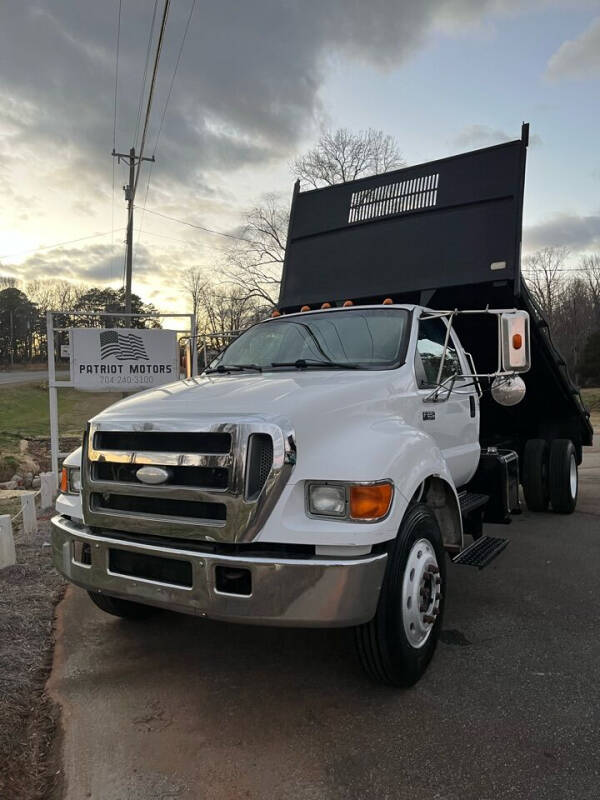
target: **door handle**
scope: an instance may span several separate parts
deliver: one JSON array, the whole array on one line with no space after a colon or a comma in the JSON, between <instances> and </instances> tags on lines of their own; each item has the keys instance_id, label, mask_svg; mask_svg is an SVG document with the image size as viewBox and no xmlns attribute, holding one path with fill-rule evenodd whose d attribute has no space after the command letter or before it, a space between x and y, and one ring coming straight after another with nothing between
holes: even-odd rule
<instances>
[{"instance_id":1,"label":"door handle","mask_svg":"<svg viewBox=\"0 0 600 800\"><path fill-rule=\"evenodd\" d=\"M476 414L476 406L475 399L474 395L471 394L469 397L470 411L470 416L471 418L475 418Z\"/></svg>"}]
</instances>

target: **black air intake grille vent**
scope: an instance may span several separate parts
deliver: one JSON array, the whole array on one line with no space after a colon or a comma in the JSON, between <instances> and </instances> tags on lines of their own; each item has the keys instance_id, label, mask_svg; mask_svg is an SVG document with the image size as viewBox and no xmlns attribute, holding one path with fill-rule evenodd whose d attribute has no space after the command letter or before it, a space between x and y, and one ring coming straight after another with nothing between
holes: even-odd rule
<instances>
[{"instance_id":1,"label":"black air intake grille vent","mask_svg":"<svg viewBox=\"0 0 600 800\"><path fill-rule=\"evenodd\" d=\"M249 437L248 446L248 453L246 477L246 496L248 500L253 500L257 498L261 491L268 477L272 467L273 461L273 439L267 434L253 434Z\"/></svg>"},{"instance_id":2,"label":"black air intake grille vent","mask_svg":"<svg viewBox=\"0 0 600 800\"><path fill-rule=\"evenodd\" d=\"M141 451L177 453L225 454L230 452L231 446L231 437L230 433L176 432L98 431L95 435L93 445L96 450Z\"/></svg>"},{"instance_id":3,"label":"black air intake grille vent","mask_svg":"<svg viewBox=\"0 0 600 800\"><path fill-rule=\"evenodd\" d=\"M226 505L221 503L211 503L183 500L179 500L104 493L92 493L90 500L91 510L102 510L135 514L146 514L158 516L167 515L173 518L189 518L210 521L226 521ZM119 527L117 522L114 527Z\"/></svg>"}]
</instances>

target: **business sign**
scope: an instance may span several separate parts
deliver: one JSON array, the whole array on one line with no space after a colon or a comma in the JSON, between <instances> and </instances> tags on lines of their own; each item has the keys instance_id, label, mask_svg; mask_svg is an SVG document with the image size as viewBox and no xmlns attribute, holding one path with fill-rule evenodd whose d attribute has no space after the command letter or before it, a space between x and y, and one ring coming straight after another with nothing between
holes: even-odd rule
<instances>
[{"instance_id":1,"label":"business sign","mask_svg":"<svg viewBox=\"0 0 600 800\"><path fill-rule=\"evenodd\" d=\"M134 391L158 386L179 379L179 374L176 332L162 329L122 329L74 328L70 330L71 374L74 388L91 391Z\"/></svg>"}]
</instances>

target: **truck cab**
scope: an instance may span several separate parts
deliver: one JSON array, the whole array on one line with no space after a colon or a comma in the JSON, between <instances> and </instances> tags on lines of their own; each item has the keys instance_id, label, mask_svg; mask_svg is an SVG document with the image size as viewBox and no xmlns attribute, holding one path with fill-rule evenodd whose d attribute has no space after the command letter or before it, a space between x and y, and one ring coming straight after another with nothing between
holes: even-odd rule
<instances>
[{"instance_id":1,"label":"truck cab","mask_svg":"<svg viewBox=\"0 0 600 800\"><path fill-rule=\"evenodd\" d=\"M250 625L354 627L358 654L368 674L377 681L398 686L411 685L423 674L436 648L446 601L446 562L482 567L503 550L508 540L484 535L484 524L506 524L519 509L519 482L533 497L548 489L554 510L567 513L575 504L577 465L589 430L570 393L571 423L538 415L537 428L523 403L536 355L549 358L530 330L530 314L517 303L471 308L414 301L406 295L432 292L417 287L422 278L409 270L391 271L389 258L379 251L362 249L379 222L365 218L364 203L389 203L384 219L404 242L407 236L406 219L414 210L424 210L444 181L431 179L431 165L422 165L423 176L411 211L389 201L390 186L404 186L402 175L377 176L382 188L345 184L345 222L333 231L320 216L323 194L295 192L280 306L270 318L253 326L227 347L201 375L130 396L90 420L80 451L65 462L57 515L52 519L55 566L72 582L85 588L99 608L119 616L140 617L157 607ZM465 277L462 291L499 296L485 271L485 281ZM464 335L486 364L480 369L461 341ZM356 253L348 249L347 230L354 230ZM442 290L457 279L451 273L438 281ZM353 278L353 261L362 253L361 269ZM546 424L558 435L542 437ZM519 468L520 454L529 472Z\"/></svg>"}]
</instances>

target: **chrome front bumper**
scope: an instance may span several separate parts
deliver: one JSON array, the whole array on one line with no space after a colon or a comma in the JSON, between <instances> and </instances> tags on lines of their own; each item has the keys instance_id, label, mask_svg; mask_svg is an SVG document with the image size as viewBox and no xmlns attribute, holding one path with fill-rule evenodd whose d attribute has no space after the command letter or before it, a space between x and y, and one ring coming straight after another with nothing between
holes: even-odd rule
<instances>
[{"instance_id":1,"label":"chrome front bumper","mask_svg":"<svg viewBox=\"0 0 600 800\"><path fill-rule=\"evenodd\" d=\"M58 514L52 520L53 557L56 568L72 582L86 589L125 599L218 620L250 624L307 627L341 627L357 625L369 621L375 614L387 560L386 553L351 559L325 559L318 557L301 559L225 556L186 550L174 541L174 548L168 548L111 538L109 530L102 536L94 535L90 529ZM112 549L188 562L191 566L192 586L184 587L109 571L109 553ZM216 588L216 567L249 569L251 573L251 595L226 594ZM75 560L76 543L89 543L92 564L87 565Z\"/></svg>"}]
</instances>

